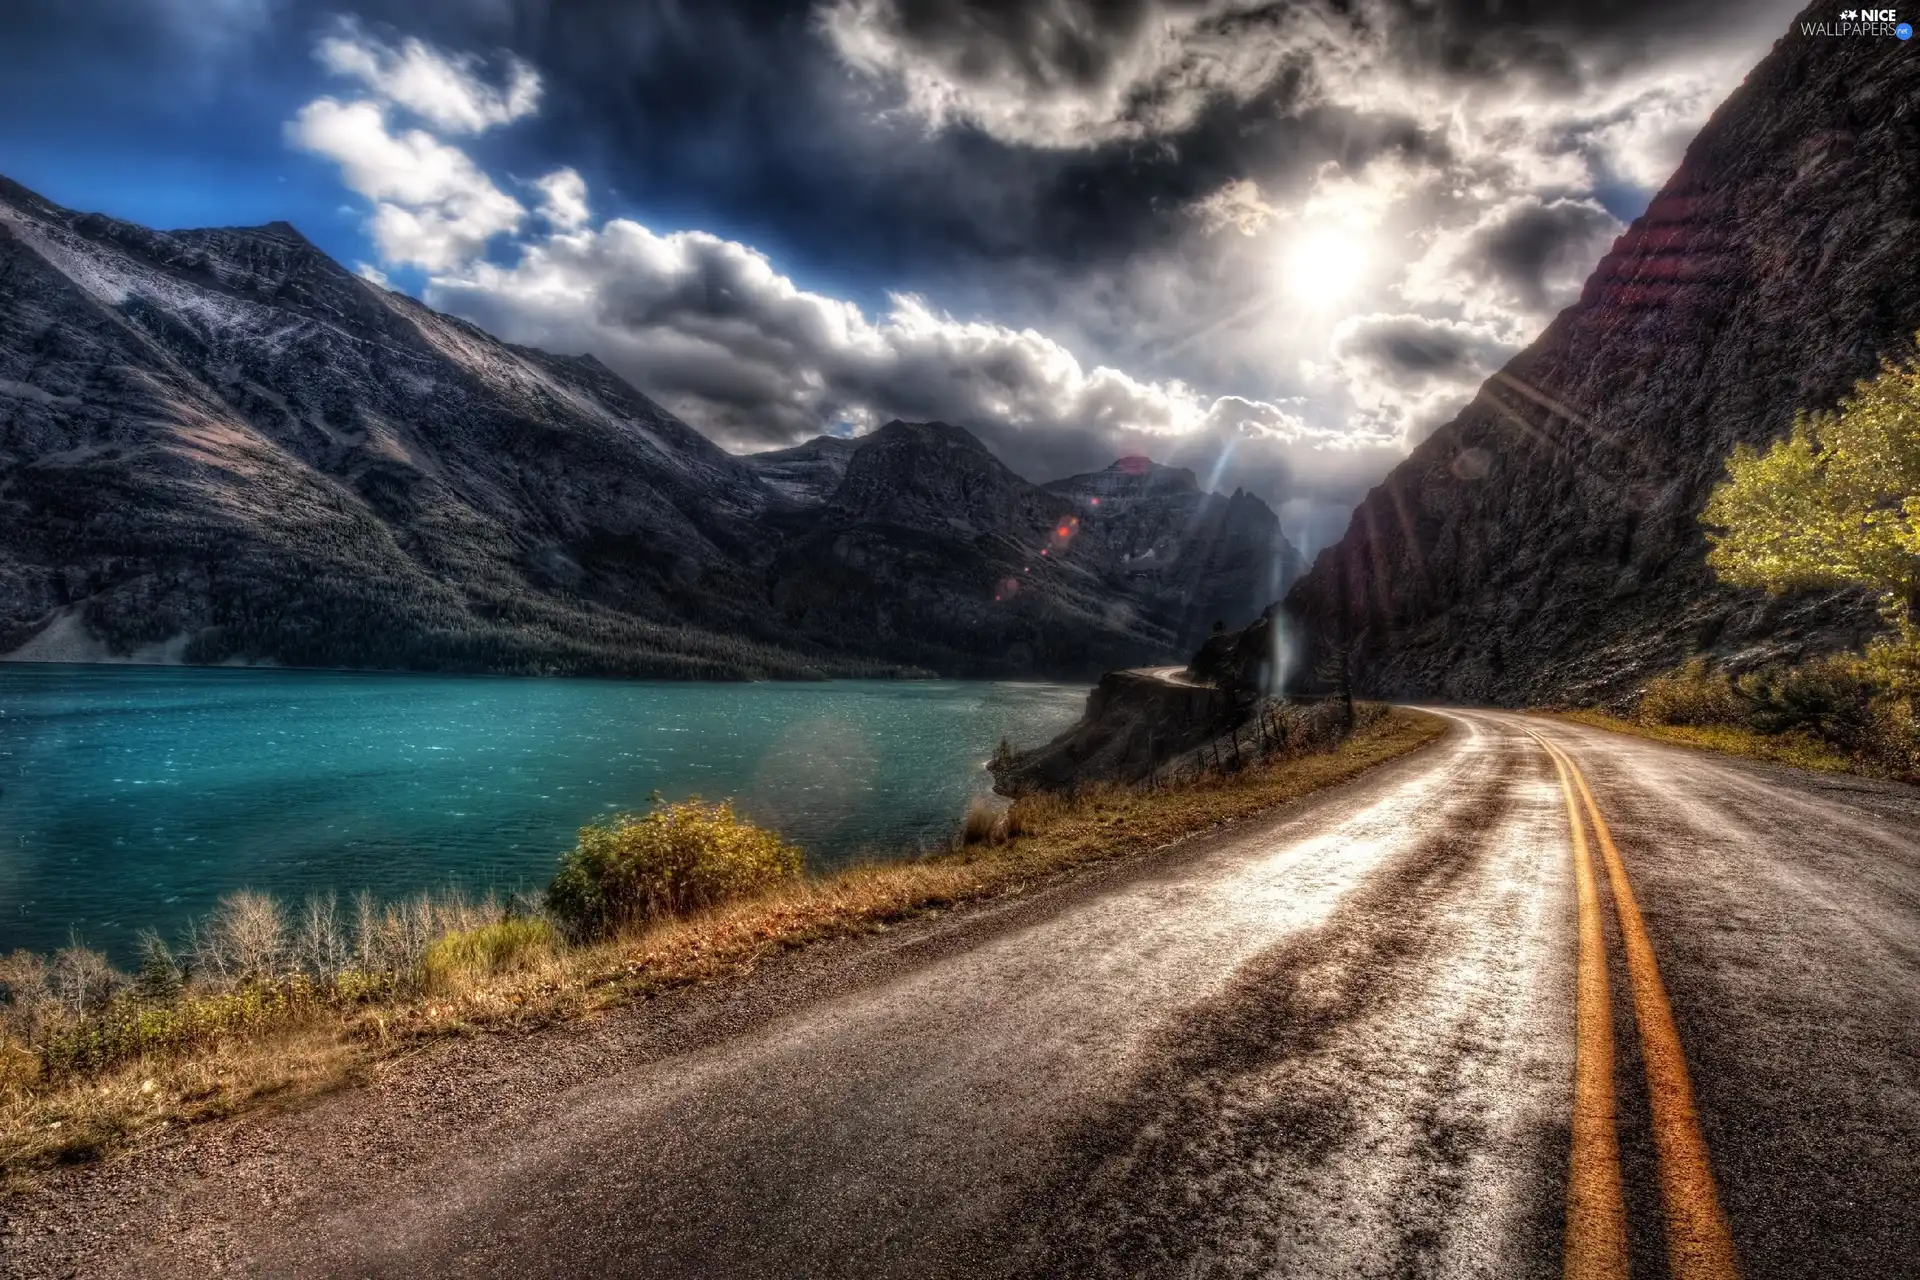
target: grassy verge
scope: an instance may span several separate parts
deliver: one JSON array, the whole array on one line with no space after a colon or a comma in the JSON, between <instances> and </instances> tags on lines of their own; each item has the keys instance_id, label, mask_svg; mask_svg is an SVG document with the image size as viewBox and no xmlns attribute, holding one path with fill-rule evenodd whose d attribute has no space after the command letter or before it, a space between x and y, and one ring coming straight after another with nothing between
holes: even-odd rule
<instances>
[{"instance_id":1,"label":"grassy verge","mask_svg":"<svg viewBox=\"0 0 1920 1280\"><path fill-rule=\"evenodd\" d=\"M1752 759L1781 763L1815 771L1866 773L1856 762L1806 735L1795 733L1772 735L1733 726L1650 725L1591 709L1548 711L1557 718L1653 740Z\"/></svg>"},{"instance_id":2,"label":"grassy verge","mask_svg":"<svg viewBox=\"0 0 1920 1280\"><path fill-rule=\"evenodd\" d=\"M552 1023L681 986L742 977L773 956L825 939L869 933L960 904L1026 892L1078 867L1148 851L1343 782L1439 738L1446 723L1423 713L1394 710L1330 750L1205 776L1169 791L1094 790L1074 797L1040 795L1017 800L998 839L931 858L868 864L797 880L695 915L653 924L604 941L572 947L522 926L486 925L430 952L430 982L405 997L373 989L354 998L301 998L298 990L236 1006L232 994L187 999L166 1011L182 1028L160 1028L153 1043L174 1046L94 1069L50 1071L33 1054L0 1045L0 1171L14 1187L48 1164L86 1160L188 1124L264 1106L287 1105L338 1086L435 1037Z\"/></svg>"}]
</instances>

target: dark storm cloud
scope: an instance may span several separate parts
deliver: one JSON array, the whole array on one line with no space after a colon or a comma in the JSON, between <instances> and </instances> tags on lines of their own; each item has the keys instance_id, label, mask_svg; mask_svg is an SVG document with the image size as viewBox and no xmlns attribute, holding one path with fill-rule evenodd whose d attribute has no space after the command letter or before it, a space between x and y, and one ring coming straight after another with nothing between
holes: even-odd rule
<instances>
[{"instance_id":1,"label":"dark storm cloud","mask_svg":"<svg viewBox=\"0 0 1920 1280\"><path fill-rule=\"evenodd\" d=\"M1474 336L1463 327L1440 325L1413 315L1369 317L1343 336L1339 349L1344 354L1372 361L1378 367L1397 379L1458 375L1472 372L1478 365Z\"/></svg>"},{"instance_id":2,"label":"dark storm cloud","mask_svg":"<svg viewBox=\"0 0 1920 1280\"><path fill-rule=\"evenodd\" d=\"M1595 250L1619 231L1618 223L1606 210L1591 200L1558 199L1550 202L1518 201L1474 234L1471 248L1488 270L1505 283L1528 310L1545 310L1555 276L1584 275L1595 260Z\"/></svg>"},{"instance_id":3,"label":"dark storm cloud","mask_svg":"<svg viewBox=\"0 0 1920 1280\"><path fill-rule=\"evenodd\" d=\"M452 191L436 209L499 208L468 235L444 220L380 262L428 264L427 298L518 340L598 355L732 447L768 446L889 416L943 417L978 429L1010 463L1035 479L1103 465L1119 452L1142 451L1310 508L1353 497L1561 303L1616 225L1592 200L1585 155L1645 154L1631 185L1658 184L1672 160L1632 132L1644 99L1602 92L1759 28L1783 30L1788 10L1776 0L1663 0L1659 3L1380 0L569 0L19 0L0 16L0 81L110 84L119 101L165 102L186 78L299 86L273 127L325 94L347 100L370 90L319 70L314 46L346 16L391 49L415 37L494 76L518 58L540 74L538 114L448 140L509 203ZM1354 231L1383 275L1334 311L1294 319L1277 277L1330 176L1353 185L1388 175ZM538 182L574 169L594 216L567 227L541 220ZM1711 103L1670 94L1661 120L1684 137ZM1484 131L1464 92L1501 93L1504 133ZM1196 213L1227 189L1245 196L1238 222L1215 226ZM351 170L344 137L298 144ZM366 202L387 202L364 177L345 181ZM389 101L394 131L419 123Z\"/></svg>"},{"instance_id":4,"label":"dark storm cloud","mask_svg":"<svg viewBox=\"0 0 1920 1280\"><path fill-rule=\"evenodd\" d=\"M6 18L14 64L97 62L106 47L153 67L175 46L225 31L275 33L262 58L310 75L303 44L340 12L453 49L514 51L542 70L549 95L539 121L496 144L504 161L529 168L563 154L595 184L668 225L701 225L858 284L931 289L964 278L978 266L1022 260L1087 265L1124 258L1183 232L1182 209L1224 183L1252 172L1283 188L1330 159L1357 166L1381 151L1439 148L1427 125L1382 103L1366 113L1313 107L1309 91L1317 59L1362 36L1387 40L1406 62L1485 79L1553 61L1541 50L1579 40L1587 58L1767 7L1695 0L1661 4L1227 4L1214 0L735 0L571 0L226 0L209 11L151 0L24 0ZM830 35L836 13L857 16L880 42L974 86L1003 86L1019 113L1049 101L1080 102L1134 130L1086 124L1086 144L1059 149L1026 147L974 119L931 133L920 117L878 114L896 101L892 87L848 67ZM1164 47L1169 26L1186 33L1177 48Z\"/></svg>"}]
</instances>

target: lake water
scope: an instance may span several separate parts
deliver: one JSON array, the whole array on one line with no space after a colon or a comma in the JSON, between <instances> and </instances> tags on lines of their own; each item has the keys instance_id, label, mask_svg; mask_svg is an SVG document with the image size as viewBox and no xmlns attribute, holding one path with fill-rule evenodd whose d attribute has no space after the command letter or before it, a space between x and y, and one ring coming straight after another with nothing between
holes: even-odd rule
<instances>
[{"instance_id":1,"label":"lake water","mask_svg":"<svg viewBox=\"0 0 1920 1280\"><path fill-rule=\"evenodd\" d=\"M1019 746L1043 742L1078 717L1085 688L1000 682L864 682L729 684L510 679L151 667L0 664L0 949L60 947L73 935L126 961L143 926L171 935L229 891L250 886L295 901L314 891L367 889L384 898L455 883L477 890L540 890L579 826L621 809L643 808L656 788L667 798L734 796L745 813L801 844L816 867L862 854L906 852L947 840L971 795L989 786L981 765L1003 735Z\"/></svg>"}]
</instances>

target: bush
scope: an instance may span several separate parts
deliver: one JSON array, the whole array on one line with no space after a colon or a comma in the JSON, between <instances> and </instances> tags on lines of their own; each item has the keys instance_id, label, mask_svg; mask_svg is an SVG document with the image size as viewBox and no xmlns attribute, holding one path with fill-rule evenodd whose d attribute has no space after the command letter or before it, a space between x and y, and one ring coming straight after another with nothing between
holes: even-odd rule
<instances>
[{"instance_id":1,"label":"bush","mask_svg":"<svg viewBox=\"0 0 1920 1280\"><path fill-rule=\"evenodd\" d=\"M1861 660L1841 655L1829 655L1798 666L1769 668L1741 678L1738 688L1747 701L1746 720L1756 730L1770 735L1804 730L1846 751L1858 751L1868 746L1873 718L1873 703L1879 692Z\"/></svg>"},{"instance_id":2,"label":"bush","mask_svg":"<svg viewBox=\"0 0 1920 1280\"><path fill-rule=\"evenodd\" d=\"M1704 658L1695 658L1686 663L1680 670L1651 680L1643 692L1638 705L1638 718L1643 724L1701 726L1738 724L1743 721L1745 701L1725 672L1712 668Z\"/></svg>"},{"instance_id":3,"label":"bush","mask_svg":"<svg viewBox=\"0 0 1920 1280\"><path fill-rule=\"evenodd\" d=\"M1774 666L1733 679L1696 658L1677 671L1648 682L1636 714L1641 724L1737 729L1776 738L1796 738L1842 754L1862 771L1906 778L1920 777L1920 717L1900 669L1877 647L1864 658L1846 654L1825 655L1794 666Z\"/></svg>"},{"instance_id":4,"label":"bush","mask_svg":"<svg viewBox=\"0 0 1920 1280\"><path fill-rule=\"evenodd\" d=\"M552 953L557 940L552 924L540 917L510 916L494 923L445 935L429 946L422 960L425 981L431 989L445 990L456 986L465 978L491 976L527 970Z\"/></svg>"},{"instance_id":5,"label":"bush","mask_svg":"<svg viewBox=\"0 0 1920 1280\"><path fill-rule=\"evenodd\" d=\"M773 834L737 816L728 801L709 805L696 798L673 805L656 800L647 814L620 814L604 824L583 827L546 894L550 910L567 929L578 937L604 936L623 927L710 907L798 875L802 853Z\"/></svg>"},{"instance_id":6,"label":"bush","mask_svg":"<svg viewBox=\"0 0 1920 1280\"><path fill-rule=\"evenodd\" d=\"M1873 755L1886 769L1897 777L1913 780L1920 779L1920 708L1911 696L1878 698L1874 703L1871 736Z\"/></svg>"}]
</instances>

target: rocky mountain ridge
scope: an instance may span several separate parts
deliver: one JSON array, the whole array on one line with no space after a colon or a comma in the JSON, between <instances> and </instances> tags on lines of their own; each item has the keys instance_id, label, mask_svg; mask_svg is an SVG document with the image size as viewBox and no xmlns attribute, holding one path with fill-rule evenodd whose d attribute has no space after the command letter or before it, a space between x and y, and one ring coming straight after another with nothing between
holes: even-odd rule
<instances>
[{"instance_id":1,"label":"rocky mountain ridge","mask_svg":"<svg viewBox=\"0 0 1920 1280\"><path fill-rule=\"evenodd\" d=\"M1287 597L1287 614L1320 654L1347 650L1357 686L1376 694L1514 704L1612 700L1693 653L1709 653L1737 668L1861 643L1878 622L1859 597L1826 591L1779 599L1720 586L1707 567L1699 515L1735 444L1762 446L1786 433L1797 408L1826 409L1884 358L1910 355L1920 319L1920 268L1910 250L1920 226L1920 60L1899 40L1802 38L1794 28L1719 109L1689 148L1680 169L1598 265L1578 301L1483 386L1471 405L1418 446L1359 506L1342 541L1325 551Z\"/></svg>"},{"instance_id":2,"label":"rocky mountain ridge","mask_svg":"<svg viewBox=\"0 0 1920 1280\"><path fill-rule=\"evenodd\" d=\"M81 659L110 657L384 668L696 677L907 673L1084 675L1177 653L1178 619L1115 565L1101 538L1081 536L1072 501L1020 479L959 428L895 423L859 441L820 441L752 459L729 455L595 361L514 346L343 270L287 225L164 233L60 208L0 178L0 656Z\"/></svg>"},{"instance_id":3,"label":"rocky mountain ridge","mask_svg":"<svg viewBox=\"0 0 1920 1280\"><path fill-rule=\"evenodd\" d=\"M1155 599L1172 615L1183 654L1198 645L1219 624L1231 628L1247 624L1304 572L1304 560L1281 533L1277 516L1263 501L1237 488L1230 496L1201 490L1192 470L1164 466L1143 457L1127 457L1100 471L1048 482L1046 489L1071 499L1082 513L1093 517L1134 588Z\"/></svg>"}]
</instances>

